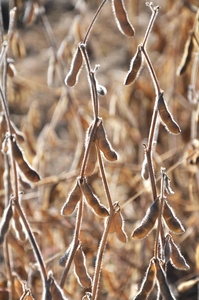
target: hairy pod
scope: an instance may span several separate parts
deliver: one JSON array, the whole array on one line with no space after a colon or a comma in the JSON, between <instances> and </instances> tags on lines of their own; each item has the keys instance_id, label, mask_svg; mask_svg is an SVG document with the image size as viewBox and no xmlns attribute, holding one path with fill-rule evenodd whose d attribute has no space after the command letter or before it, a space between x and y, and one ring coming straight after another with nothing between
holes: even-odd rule
<instances>
[{"instance_id":1,"label":"hairy pod","mask_svg":"<svg viewBox=\"0 0 199 300\"><path fill-rule=\"evenodd\" d=\"M150 260L149 266L148 266L145 277L143 281L140 289L138 293L134 299L135 300L143 300L148 299L148 297L152 290L154 285L156 274L156 269L155 264L153 260Z\"/></svg>"},{"instance_id":2,"label":"hairy pod","mask_svg":"<svg viewBox=\"0 0 199 300\"><path fill-rule=\"evenodd\" d=\"M142 221L140 226L136 228L132 234L132 237L139 239L143 238L151 231L155 224L156 220L158 216L159 210L159 198L157 198L152 204L147 211L145 216Z\"/></svg>"},{"instance_id":3,"label":"hairy pod","mask_svg":"<svg viewBox=\"0 0 199 300\"><path fill-rule=\"evenodd\" d=\"M188 270L190 268L188 264L187 264L185 259L182 255L179 249L174 242L172 238L171 237L169 243L170 241L171 251L171 260L174 267L178 269Z\"/></svg>"},{"instance_id":4,"label":"hairy pod","mask_svg":"<svg viewBox=\"0 0 199 300\"><path fill-rule=\"evenodd\" d=\"M116 235L119 241L124 242L122 243L126 243L128 239L126 234L124 230L124 220L122 215L120 211L120 209L117 211L116 211L113 217L113 219Z\"/></svg>"},{"instance_id":5,"label":"hairy pod","mask_svg":"<svg viewBox=\"0 0 199 300\"><path fill-rule=\"evenodd\" d=\"M164 199L163 214L164 219L168 227L172 232L180 234L181 233L185 232L185 230L178 218L175 215L172 209L169 205L166 199Z\"/></svg>"},{"instance_id":6,"label":"hairy pod","mask_svg":"<svg viewBox=\"0 0 199 300\"><path fill-rule=\"evenodd\" d=\"M81 51L79 47L78 47L73 57L71 64L70 70L65 79L65 84L71 87L75 85L77 82L78 78L78 74L82 65L83 60Z\"/></svg>"},{"instance_id":7,"label":"hairy pod","mask_svg":"<svg viewBox=\"0 0 199 300\"><path fill-rule=\"evenodd\" d=\"M92 282L90 277L87 271L86 264L85 256L81 247L81 245L77 250L74 259L75 269L75 273L80 284L85 287L89 288L91 286Z\"/></svg>"},{"instance_id":8,"label":"hairy pod","mask_svg":"<svg viewBox=\"0 0 199 300\"><path fill-rule=\"evenodd\" d=\"M1 222L0 227L0 246L3 243L4 239L5 236L8 231L10 222L12 218L13 214L13 212L11 202L10 202L6 208L5 208Z\"/></svg>"},{"instance_id":9,"label":"hairy pod","mask_svg":"<svg viewBox=\"0 0 199 300\"><path fill-rule=\"evenodd\" d=\"M149 177L149 173L147 159L145 154L144 160L142 166L141 175L144 180L147 180Z\"/></svg>"},{"instance_id":10,"label":"hairy pod","mask_svg":"<svg viewBox=\"0 0 199 300\"><path fill-rule=\"evenodd\" d=\"M137 51L132 59L130 63L130 67L127 75L124 82L124 85L128 85L134 83L135 81L138 77L140 73L142 64L142 53L141 48L142 47L138 46Z\"/></svg>"},{"instance_id":11,"label":"hairy pod","mask_svg":"<svg viewBox=\"0 0 199 300\"><path fill-rule=\"evenodd\" d=\"M64 215L69 215L73 213L75 209L77 204L80 200L82 195L80 187L77 180L75 187L72 190L68 196L66 201L61 210L61 214Z\"/></svg>"},{"instance_id":12,"label":"hairy pod","mask_svg":"<svg viewBox=\"0 0 199 300\"><path fill-rule=\"evenodd\" d=\"M96 143L99 148L103 153L106 159L110 161L113 161L117 160L117 154L112 148L105 131L102 121L101 120L97 128L96 133Z\"/></svg>"},{"instance_id":13,"label":"hairy pod","mask_svg":"<svg viewBox=\"0 0 199 300\"><path fill-rule=\"evenodd\" d=\"M172 293L171 292L166 279L166 275L165 272L164 272L160 262L159 259L155 259L155 264L157 273L157 278L159 285L161 293L165 300L176 300Z\"/></svg>"},{"instance_id":14,"label":"hairy pod","mask_svg":"<svg viewBox=\"0 0 199 300\"><path fill-rule=\"evenodd\" d=\"M84 174L87 176L91 175L94 172L97 159L97 155L95 143L93 140L91 143L91 145L89 153L87 162Z\"/></svg>"},{"instance_id":15,"label":"hairy pod","mask_svg":"<svg viewBox=\"0 0 199 300\"><path fill-rule=\"evenodd\" d=\"M191 60L192 55L194 47L193 38L193 33L191 33L188 38L185 45L183 54L181 62L179 68L178 66L177 75L182 75L186 70Z\"/></svg>"},{"instance_id":16,"label":"hairy pod","mask_svg":"<svg viewBox=\"0 0 199 300\"><path fill-rule=\"evenodd\" d=\"M179 134L181 131L180 127L179 126L174 120L171 114L168 109L167 105L164 100L163 96L164 92L160 93L158 100L158 111L162 121L165 126L166 129L171 133L175 134Z\"/></svg>"},{"instance_id":17,"label":"hairy pod","mask_svg":"<svg viewBox=\"0 0 199 300\"><path fill-rule=\"evenodd\" d=\"M106 207L100 203L100 201L97 197L92 191L86 181L85 180L82 184L82 190L87 202L92 208L96 214L102 217L106 217L109 216L109 213Z\"/></svg>"},{"instance_id":18,"label":"hairy pod","mask_svg":"<svg viewBox=\"0 0 199 300\"><path fill-rule=\"evenodd\" d=\"M124 5L123 0L112 0L112 6L116 22L120 31L125 35L129 37L134 36L135 32L135 31L128 18L128 15Z\"/></svg>"},{"instance_id":19,"label":"hairy pod","mask_svg":"<svg viewBox=\"0 0 199 300\"><path fill-rule=\"evenodd\" d=\"M32 168L27 162L25 159L21 150L17 143L16 139L13 139L12 137L12 150L13 156L18 165L20 169L29 181L34 182L38 182L40 179L40 177L38 173L34 170Z\"/></svg>"}]
</instances>

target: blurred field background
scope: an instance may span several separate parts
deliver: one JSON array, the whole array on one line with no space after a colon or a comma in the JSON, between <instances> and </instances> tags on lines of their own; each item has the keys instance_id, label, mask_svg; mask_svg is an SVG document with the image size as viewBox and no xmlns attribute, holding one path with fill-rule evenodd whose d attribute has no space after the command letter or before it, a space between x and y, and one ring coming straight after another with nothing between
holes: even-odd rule
<instances>
[{"instance_id":1,"label":"blurred field background","mask_svg":"<svg viewBox=\"0 0 199 300\"><path fill-rule=\"evenodd\" d=\"M65 46L62 56L62 73L58 69L52 69L53 50L46 37L42 22L37 18L29 25L24 24L24 16L28 2L14 0L18 8L17 25L8 56L14 60L16 75L8 78L8 99L11 119L26 136L26 140L21 145L27 159L41 175L42 180L30 188L20 185L22 205L39 245L48 270L52 270L58 283L64 269L58 265L58 261L71 243L75 222L75 215L64 217L60 215L60 211L79 174L84 148L85 133L92 119L92 110L90 92L85 67L81 72L78 83L74 88L62 88L63 81L70 67L71 58L78 44L83 38L87 28L100 3L96 0L80 0L40 1L45 8L47 17L55 38L54 51L61 53L60 44ZM149 261L153 254L155 231L143 240L133 240L131 233L141 220L152 201L150 182L141 179L141 169L144 156L143 145L147 140L155 97L154 86L145 63L136 84L127 87L123 84L132 57L135 53L138 44L142 42L151 14L144 1L126 0L125 4L131 21L136 31L135 38L126 38L119 32L113 15L110 0L106 3L90 35L87 46L92 68L99 64L97 79L107 90L107 95L100 98L100 115L103 119L108 136L119 156L119 161L112 163L105 161L105 167L113 201L119 201L122 208L128 241L125 245L119 242L114 234L109 236L104 258L98 299L119 300L132 299L138 290ZM181 134L176 136L169 134L160 122L157 134L157 142L154 146L153 159L158 188L161 167L165 167L171 182L171 186L175 194L167 197L168 201L187 230L185 234L172 236L190 266L190 271L175 270L170 264L168 271L168 280L177 299L199 299L197 283L181 294L178 289L180 283L197 278L199 270L199 176L197 160L199 149L194 150L197 154L189 159L193 149L193 139L198 140L198 102L191 104L189 94L193 71L199 52L196 47L186 72L181 76L176 75L183 53L185 43L193 26L196 13L193 8L199 7L198 0L182 1L169 1L153 1L154 5L160 5L160 9L148 42L147 49L170 109L181 130ZM12 270L23 280L27 281L32 293L36 299L41 299L42 288L40 276L29 241L19 242L11 226L8 236ZM86 256L89 273L93 276L97 251L104 226L102 219L93 214L89 208L85 205L81 234L82 246ZM74 274L73 264L64 287L65 295L70 299L81 299L86 291L80 287ZM8 299L6 265L2 245L0 251L0 299ZM95 173L87 180L104 205L107 205L98 167ZM4 188L3 181L4 161L1 153L0 162L0 216L4 209ZM197 102L199 99L199 81L197 77L195 91ZM18 282L16 300L22 295L22 290ZM148 299L156 299L156 290Z\"/></svg>"}]
</instances>

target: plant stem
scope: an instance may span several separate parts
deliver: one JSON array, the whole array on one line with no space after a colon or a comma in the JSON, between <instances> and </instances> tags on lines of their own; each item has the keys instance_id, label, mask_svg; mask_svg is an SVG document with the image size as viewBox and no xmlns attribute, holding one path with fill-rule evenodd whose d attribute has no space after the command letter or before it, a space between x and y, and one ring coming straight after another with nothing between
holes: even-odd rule
<instances>
[{"instance_id":1,"label":"plant stem","mask_svg":"<svg viewBox=\"0 0 199 300\"><path fill-rule=\"evenodd\" d=\"M143 47L145 47L149 37L151 31L155 20L157 16L159 8L159 6L153 7L153 6L149 4L150 9L151 7L152 13L151 18L148 25L145 35L143 42Z\"/></svg>"}]
</instances>

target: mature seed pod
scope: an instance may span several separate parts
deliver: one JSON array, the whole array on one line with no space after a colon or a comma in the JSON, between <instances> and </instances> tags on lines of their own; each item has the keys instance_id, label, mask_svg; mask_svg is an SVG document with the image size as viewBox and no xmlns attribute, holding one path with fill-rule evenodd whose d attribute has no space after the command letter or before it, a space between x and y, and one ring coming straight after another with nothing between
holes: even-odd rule
<instances>
[{"instance_id":1,"label":"mature seed pod","mask_svg":"<svg viewBox=\"0 0 199 300\"><path fill-rule=\"evenodd\" d=\"M70 70L65 79L65 84L71 87L75 85L77 83L78 75L79 72L82 65L83 60L80 48L78 47L74 55L71 64L71 66Z\"/></svg>"},{"instance_id":2,"label":"mature seed pod","mask_svg":"<svg viewBox=\"0 0 199 300\"><path fill-rule=\"evenodd\" d=\"M64 295L63 290L59 287L57 283L53 277L51 277L50 287L51 293L53 300L67 300L67 299Z\"/></svg>"},{"instance_id":3,"label":"mature seed pod","mask_svg":"<svg viewBox=\"0 0 199 300\"><path fill-rule=\"evenodd\" d=\"M16 234L17 238L22 241L25 241L26 239L26 232L25 234L24 229L20 221L20 218L17 210L15 208L14 210L13 217L13 221Z\"/></svg>"},{"instance_id":4,"label":"mature seed pod","mask_svg":"<svg viewBox=\"0 0 199 300\"><path fill-rule=\"evenodd\" d=\"M70 245L64 254L59 260L58 265L59 263L59 266L65 267L66 262L68 259L71 249L72 243Z\"/></svg>"},{"instance_id":5,"label":"mature seed pod","mask_svg":"<svg viewBox=\"0 0 199 300\"><path fill-rule=\"evenodd\" d=\"M144 180L147 180L149 177L149 173L147 160L146 155L145 156L142 166L141 175Z\"/></svg>"},{"instance_id":6,"label":"mature seed pod","mask_svg":"<svg viewBox=\"0 0 199 300\"><path fill-rule=\"evenodd\" d=\"M56 81L56 73L57 63L57 59L55 55L54 54L50 56L48 68L47 75L47 83L49 87L56 87L58 85Z\"/></svg>"},{"instance_id":7,"label":"mature seed pod","mask_svg":"<svg viewBox=\"0 0 199 300\"><path fill-rule=\"evenodd\" d=\"M17 163L20 169L26 177L29 180L33 182L38 182L40 179L40 177L38 173L30 167L30 166L26 161L23 156L23 154L20 148L17 143L16 139L14 138L12 138L12 150L13 156Z\"/></svg>"},{"instance_id":8,"label":"mature seed pod","mask_svg":"<svg viewBox=\"0 0 199 300\"><path fill-rule=\"evenodd\" d=\"M110 161L114 161L117 160L117 154L112 148L107 136L103 125L102 120L101 120L97 128L96 133L96 143L99 148L103 153L106 159Z\"/></svg>"},{"instance_id":9,"label":"mature seed pod","mask_svg":"<svg viewBox=\"0 0 199 300\"><path fill-rule=\"evenodd\" d=\"M90 277L87 271L86 264L85 256L83 252L81 245L77 250L74 259L75 269L75 273L80 284L85 287L88 288L91 286L92 282Z\"/></svg>"},{"instance_id":10,"label":"mature seed pod","mask_svg":"<svg viewBox=\"0 0 199 300\"><path fill-rule=\"evenodd\" d=\"M101 204L99 199L97 197L92 191L86 181L85 180L82 184L82 190L88 204L92 207L96 214L102 217L106 217L110 214L109 213L105 206Z\"/></svg>"},{"instance_id":11,"label":"mature seed pod","mask_svg":"<svg viewBox=\"0 0 199 300\"><path fill-rule=\"evenodd\" d=\"M91 145L89 153L87 162L84 174L86 175L84 176L88 176L90 175L94 173L92 172L94 172L97 159L97 155L95 143L93 140L91 143Z\"/></svg>"},{"instance_id":12,"label":"mature seed pod","mask_svg":"<svg viewBox=\"0 0 199 300\"><path fill-rule=\"evenodd\" d=\"M154 285L156 274L156 269L155 265L154 260L150 260L149 266L148 266L145 277L143 281L140 289L138 293L134 299L135 300L143 300L148 299L148 297L152 290Z\"/></svg>"},{"instance_id":13,"label":"mature seed pod","mask_svg":"<svg viewBox=\"0 0 199 300\"><path fill-rule=\"evenodd\" d=\"M188 270L190 268L188 264L187 264L185 259L182 255L179 249L176 245L171 237L170 236L170 240L169 243L170 241L171 251L171 258L173 266L178 269Z\"/></svg>"},{"instance_id":14,"label":"mature seed pod","mask_svg":"<svg viewBox=\"0 0 199 300\"><path fill-rule=\"evenodd\" d=\"M179 293L183 293L189 290L195 285L199 283L199 278L195 278L197 279L193 279L180 283L177 288L177 289Z\"/></svg>"},{"instance_id":15,"label":"mature seed pod","mask_svg":"<svg viewBox=\"0 0 199 300\"><path fill-rule=\"evenodd\" d=\"M113 219L115 230L118 240L119 240L124 243L126 243L128 239L126 234L124 230L124 222L123 217L120 211L120 208L119 210L115 212Z\"/></svg>"},{"instance_id":16,"label":"mature seed pod","mask_svg":"<svg viewBox=\"0 0 199 300\"><path fill-rule=\"evenodd\" d=\"M115 226L114 223L114 219L115 213L112 218L111 223L109 227L109 233L111 234L115 232L116 232ZM105 227L107 225L109 218L106 218L105 221Z\"/></svg>"},{"instance_id":17,"label":"mature seed pod","mask_svg":"<svg viewBox=\"0 0 199 300\"><path fill-rule=\"evenodd\" d=\"M158 100L158 109L161 119L164 124L166 129L171 133L175 134L179 134L181 131L180 127L179 126L174 120L171 114L168 109L167 105L164 100L163 96L164 92L160 93Z\"/></svg>"},{"instance_id":18,"label":"mature seed pod","mask_svg":"<svg viewBox=\"0 0 199 300\"><path fill-rule=\"evenodd\" d=\"M157 273L157 277L161 293L165 300L176 300L174 296L172 294L169 288L166 278L165 272L164 272L160 262L159 259L153 259L155 260L155 264Z\"/></svg>"},{"instance_id":19,"label":"mature seed pod","mask_svg":"<svg viewBox=\"0 0 199 300\"><path fill-rule=\"evenodd\" d=\"M80 200L82 195L80 187L77 181L75 186L68 196L66 201L61 210L61 215L69 215L73 213L75 209L77 204Z\"/></svg>"},{"instance_id":20,"label":"mature seed pod","mask_svg":"<svg viewBox=\"0 0 199 300\"><path fill-rule=\"evenodd\" d=\"M166 199L164 199L163 214L164 219L169 229L175 233L177 233L179 234L184 232L185 230L178 218L175 215L172 209L169 205Z\"/></svg>"},{"instance_id":21,"label":"mature seed pod","mask_svg":"<svg viewBox=\"0 0 199 300\"><path fill-rule=\"evenodd\" d=\"M177 71L177 75L182 75L186 70L188 66L190 61L191 61L191 57L193 52L194 47L193 38L193 33L191 33L188 38L186 42L184 50L182 59L179 67Z\"/></svg>"},{"instance_id":22,"label":"mature seed pod","mask_svg":"<svg viewBox=\"0 0 199 300\"><path fill-rule=\"evenodd\" d=\"M123 0L112 0L112 5L113 11L115 18L117 24L120 31L125 35L129 37L134 36L135 32L135 31L128 18L128 15L124 5Z\"/></svg>"},{"instance_id":23,"label":"mature seed pod","mask_svg":"<svg viewBox=\"0 0 199 300\"><path fill-rule=\"evenodd\" d=\"M156 220L158 216L159 210L159 198L157 198L152 204L147 211L145 216L142 221L140 226L136 228L132 234L132 238L133 237L137 239L140 239L144 237L151 231L155 224Z\"/></svg>"},{"instance_id":24,"label":"mature seed pod","mask_svg":"<svg viewBox=\"0 0 199 300\"><path fill-rule=\"evenodd\" d=\"M4 239L5 236L8 231L10 222L11 218L12 220L13 212L11 202L10 202L6 208L5 208L1 222L0 227L0 246L3 243Z\"/></svg>"},{"instance_id":25,"label":"mature seed pod","mask_svg":"<svg viewBox=\"0 0 199 300\"><path fill-rule=\"evenodd\" d=\"M140 73L142 64L142 53L141 48L142 47L138 46L137 51L132 59L130 64L130 68L124 82L124 85L128 85L134 83L135 81L138 77Z\"/></svg>"}]
</instances>

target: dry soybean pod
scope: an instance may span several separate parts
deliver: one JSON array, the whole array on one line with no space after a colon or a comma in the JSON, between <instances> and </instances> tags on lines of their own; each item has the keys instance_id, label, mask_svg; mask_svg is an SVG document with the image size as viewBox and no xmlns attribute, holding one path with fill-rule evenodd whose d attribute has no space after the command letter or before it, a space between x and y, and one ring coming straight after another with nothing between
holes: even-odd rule
<instances>
[{"instance_id":1,"label":"dry soybean pod","mask_svg":"<svg viewBox=\"0 0 199 300\"><path fill-rule=\"evenodd\" d=\"M18 145L16 139L12 137L11 141L12 143L12 150L13 156L18 165L20 169L29 181L36 182L38 182L40 179L40 177L36 171L32 169L28 163L26 161L23 155L22 151Z\"/></svg>"},{"instance_id":2,"label":"dry soybean pod","mask_svg":"<svg viewBox=\"0 0 199 300\"><path fill-rule=\"evenodd\" d=\"M112 5L113 11L115 18L117 24L120 31L125 35L129 37L130 37L134 36L135 32L135 31L128 18L128 15L124 5L123 0L112 0Z\"/></svg>"},{"instance_id":3,"label":"dry soybean pod","mask_svg":"<svg viewBox=\"0 0 199 300\"><path fill-rule=\"evenodd\" d=\"M155 264L153 259L151 259L148 267L146 273L145 278L143 280L142 284L138 293L134 299L135 300L143 300L148 299L148 297L152 290L154 285L156 274L156 269Z\"/></svg>"},{"instance_id":4,"label":"dry soybean pod","mask_svg":"<svg viewBox=\"0 0 199 300\"><path fill-rule=\"evenodd\" d=\"M124 82L124 85L128 85L134 83L135 81L138 77L140 73L142 64L142 53L140 45L139 45L137 49L137 51L132 59L130 63L130 67L127 75Z\"/></svg>"},{"instance_id":5,"label":"dry soybean pod","mask_svg":"<svg viewBox=\"0 0 199 300\"><path fill-rule=\"evenodd\" d=\"M179 68L178 66L177 75L182 75L186 70L190 61L191 61L191 57L193 52L194 45L193 40L193 32L190 33L185 45L183 54L181 62Z\"/></svg>"},{"instance_id":6,"label":"dry soybean pod","mask_svg":"<svg viewBox=\"0 0 199 300\"><path fill-rule=\"evenodd\" d=\"M149 177L149 173L147 159L147 158L145 154L144 160L142 164L142 166L141 175L144 180L147 180Z\"/></svg>"},{"instance_id":7,"label":"dry soybean pod","mask_svg":"<svg viewBox=\"0 0 199 300\"><path fill-rule=\"evenodd\" d=\"M82 65L83 60L81 51L79 47L78 47L73 57L71 64L70 70L65 79L65 84L71 87L75 85L77 82L78 78L78 74Z\"/></svg>"},{"instance_id":8,"label":"dry soybean pod","mask_svg":"<svg viewBox=\"0 0 199 300\"><path fill-rule=\"evenodd\" d=\"M157 273L157 279L159 284L160 290L161 293L165 300L176 300L176 299L172 294L168 285L166 278L165 272L164 272L160 262L159 259L153 259L155 260L155 264Z\"/></svg>"},{"instance_id":9,"label":"dry soybean pod","mask_svg":"<svg viewBox=\"0 0 199 300\"><path fill-rule=\"evenodd\" d=\"M79 283L83 286L88 288L91 286L92 282L90 277L87 271L86 264L85 256L83 252L81 245L77 250L74 259L75 269L75 273L78 279Z\"/></svg>"},{"instance_id":10,"label":"dry soybean pod","mask_svg":"<svg viewBox=\"0 0 199 300\"><path fill-rule=\"evenodd\" d=\"M11 201L6 208L5 208L1 222L0 227L0 246L3 243L4 239L5 236L8 231L10 222L12 218L13 214L12 206Z\"/></svg>"},{"instance_id":11,"label":"dry soybean pod","mask_svg":"<svg viewBox=\"0 0 199 300\"><path fill-rule=\"evenodd\" d=\"M175 214L172 209L169 205L166 199L164 198L163 215L165 221L168 227L172 232L180 234L181 233L185 232L185 230L178 218L175 215Z\"/></svg>"},{"instance_id":12,"label":"dry soybean pod","mask_svg":"<svg viewBox=\"0 0 199 300\"><path fill-rule=\"evenodd\" d=\"M140 226L136 228L132 234L132 237L139 239L143 238L151 231L155 224L156 220L158 216L159 210L159 196L152 204L147 211L145 216L142 221Z\"/></svg>"},{"instance_id":13,"label":"dry soybean pod","mask_svg":"<svg viewBox=\"0 0 199 300\"><path fill-rule=\"evenodd\" d=\"M77 181L75 186L72 190L68 196L66 201L61 210L61 214L64 215L69 215L73 213L75 209L78 202L80 201L82 193L81 194L81 190L78 181Z\"/></svg>"},{"instance_id":14,"label":"dry soybean pod","mask_svg":"<svg viewBox=\"0 0 199 300\"><path fill-rule=\"evenodd\" d=\"M126 243L128 239L126 234L124 230L124 220L120 210L120 207L115 213L113 220L115 228L115 230L117 237L121 242Z\"/></svg>"},{"instance_id":15,"label":"dry soybean pod","mask_svg":"<svg viewBox=\"0 0 199 300\"><path fill-rule=\"evenodd\" d=\"M173 266L178 269L188 270L190 268L188 264L187 264L185 259L182 255L179 249L176 245L171 237L170 236L170 240L169 243L170 241L171 251L171 258Z\"/></svg>"},{"instance_id":16,"label":"dry soybean pod","mask_svg":"<svg viewBox=\"0 0 199 300\"><path fill-rule=\"evenodd\" d=\"M81 187L82 187L82 190L88 204L92 207L96 214L102 217L106 217L110 214L109 213L105 206L101 204L99 199L97 197L92 191L86 181L84 180Z\"/></svg>"},{"instance_id":17,"label":"dry soybean pod","mask_svg":"<svg viewBox=\"0 0 199 300\"><path fill-rule=\"evenodd\" d=\"M112 148L110 143L108 139L103 125L102 120L100 120L100 122L97 128L96 133L96 143L99 148L103 153L106 159L110 161L114 161L117 160L117 154Z\"/></svg>"},{"instance_id":18,"label":"dry soybean pod","mask_svg":"<svg viewBox=\"0 0 199 300\"><path fill-rule=\"evenodd\" d=\"M95 143L93 140L91 143L91 145L89 153L87 162L84 174L87 176L91 175L94 172L97 159L97 155Z\"/></svg>"},{"instance_id":19,"label":"dry soybean pod","mask_svg":"<svg viewBox=\"0 0 199 300\"><path fill-rule=\"evenodd\" d=\"M67 300L67 299L64 295L63 291L58 285L54 278L55 277L51 277L51 282L50 287L53 300Z\"/></svg>"},{"instance_id":20,"label":"dry soybean pod","mask_svg":"<svg viewBox=\"0 0 199 300\"><path fill-rule=\"evenodd\" d=\"M169 243L170 239L170 235L167 234L167 235L165 239L164 251L165 263L166 264L170 261L171 255L170 241Z\"/></svg>"},{"instance_id":21,"label":"dry soybean pod","mask_svg":"<svg viewBox=\"0 0 199 300\"><path fill-rule=\"evenodd\" d=\"M162 121L165 126L166 129L171 133L175 134L179 134L181 131L180 127L178 125L174 120L171 114L168 109L167 105L164 100L164 96L163 98L164 93L163 92L159 94L158 103L158 111Z\"/></svg>"}]
</instances>

